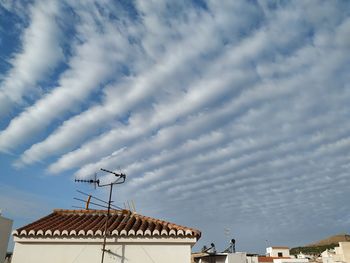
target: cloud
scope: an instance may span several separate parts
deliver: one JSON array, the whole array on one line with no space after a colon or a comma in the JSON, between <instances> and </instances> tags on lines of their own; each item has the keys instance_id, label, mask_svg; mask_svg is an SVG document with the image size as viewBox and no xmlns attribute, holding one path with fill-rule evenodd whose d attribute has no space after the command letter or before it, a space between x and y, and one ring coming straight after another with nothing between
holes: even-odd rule
<instances>
[{"instance_id":1,"label":"cloud","mask_svg":"<svg viewBox=\"0 0 350 263\"><path fill-rule=\"evenodd\" d=\"M130 58L127 52L126 40L118 36L118 30L112 27L113 24L108 24L104 26L105 34L100 34L98 26L94 20L83 11L81 15L82 21L78 28L78 36L83 41L77 41L73 48L74 52L68 63L68 69L62 73L58 81L58 85L51 90L29 107L24 110L20 115L12 119L7 128L0 133L0 149L3 151L16 147L46 128L51 123L67 112L71 111L89 97L92 92L98 90L101 85L105 84L107 79L120 67L120 63ZM22 127L26 127L25 131ZM101 20L105 19L102 16Z\"/></svg>"},{"instance_id":2,"label":"cloud","mask_svg":"<svg viewBox=\"0 0 350 263\"><path fill-rule=\"evenodd\" d=\"M118 86L110 88L113 91L107 91L106 95L105 104L91 108L79 115L65 122L57 131L44 141L34 146L27 151L23 159L27 163L33 160L40 159L50 154L64 150L69 146L75 145L92 133L95 130L117 117L122 117L128 111L156 93L158 88L172 75L181 73L186 75L186 69L179 67L194 57L199 55L197 54L211 43L204 42L204 36L201 41L195 41L199 48L195 49L189 49L186 53L178 46L189 45L198 38L185 39L181 45L177 44L167 48L170 50L154 65L149 69L146 70L136 77L127 78L123 86L131 86L128 89ZM148 37L142 44L146 47L146 51L150 49ZM154 30L151 25L145 24L147 32ZM73 129L79 129L79 133L73 134L69 131ZM155 51L149 51L153 57ZM29 157L36 154L34 159ZM158 41L161 43L165 41Z\"/></svg>"},{"instance_id":3,"label":"cloud","mask_svg":"<svg viewBox=\"0 0 350 263\"><path fill-rule=\"evenodd\" d=\"M29 1L25 1L25 2L17 0L10 0L12 1L6 0L1 0L0 2L0 6L9 12L11 12L15 14L23 19L27 19L27 12L28 6L32 3Z\"/></svg>"},{"instance_id":4,"label":"cloud","mask_svg":"<svg viewBox=\"0 0 350 263\"><path fill-rule=\"evenodd\" d=\"M275 79L271 80L265 79L265 83L261 84L253 89L245 89L241 87L253 86L256 76L253 72L238 72L237 69L234 75L229 71L225 74L222 65L230 65L229 70L240 60L241 62L241 57L234 56L230 62L229 54L240 52L240 47L224 53L222 57L213 63L215 66L206 72L207 78L193 83L194 88L188 91L185 95L176 97L175 102L169 104L169 102L161 103L153 105L154 110L150 116L147 124L143 124L143 117L134 116L127 126L119 127L99 137L83 146L79 149L64 156L57 163L52 165L50 169L57 172L61 170L78 166L85 162L95 160L100 157L109 152L117 149L125 144L129 144L141 137L154 132L155 128L165 127L169 124L200 109L204 106L210 108L211 103L219 98L224 96L228 98L233 95L239 90L243 90L240 96L236 96L228 103L226 108L220 108L214 111L214 116L206 111L206 115L198 115L206 119L202 122L210 123L213 119L223 118L224 119L246 109L250 109L251 105L258 103L267 99L272 99L289 95L298 92L298 83L300 83L299 68L297 74L285 77L280 80ZM304 73L304 83L311 82L317 78L319 68L324 68L323 64L321 67L315 66L308 76ZM299 53L303 54L306 50L310 53L315 53L307 47L303 50L297 50L296 55L300 57ZM215 79L217 72L217 68L221 68L221 76L220 80ZM262 75L265 65L258 67L258 72ZM332 52L324 61L329 61L334 55ZM230 85L234 85L239 88L232 89ZM273 72L281 71L280 67ZM288 59L284 64L290 63ZM192 121L190 118L189 127ZM269 69L273 65L268 65ZM294 56L290 59L295 60ZM326 76L327 72L322 75ZM250 40L254 40L255 36ZM243 43L242 46L247 47ZM213 124L209 127L213 128Z\"/></svg>"},{"instance_id":5,"label":"cloud","mask_svg":"<svg viewBox=\"0 0 350 263\"><path fill-rule=\"evenodd\" d=\"M44 141L34 145L24 153L20 161L28 164L46 157L51 154L60 153L70 147L77 145L88 136L91 135L96 128L104 125L118 116L122 118L125 113L134 107L139 107L138 105L154 95L159 96L159 89L163 87L166 81L166 85L169 86L169 79L182 76L182 83L174 84L177 80L171 81L171 86L166 89L171 92L176 89L184 89L184 85L192 72L191 68L198 66L198 62L195 58L200 60L203 52L209 53L216 49L222 45L222 41L217 41L224 36L217 33L219 24L222 23L220 16L216 18L219 21L214 20L207 14L194 15L193 19L190 13L189 17L192 20L184 22L184 38L180 38L180 43L172 44L168 47L168 51L164 56L155 66L124 84L132 87L125 91L126 95L120 95L120 87L115 88L117 92L110 92L109 96L113 96L113 99L107 99L105 104L91 108L79 115L67 121L49 137ZM255 45L248 45L249 41L245 40L240 46L228 50L212 63L220 66L215 66L208 72L205 71L201 73L200 78L204 75L209 75L204 79L197 81L191 80L186 86L201 86L193 92L189 89L187 99L192 111L197 107L191 102L201 103L197 106L206 104L206 100L201 101L204 86L211 82L215 85L224 85L214 83L222 80L215 80L217 74L224 74L221 72L225 66L228 74L236 62L243 59L250 52L258 52L260 47ZM154 118L162 117L162 120L155 121L153 125L160 125L167 117L167 113L184 107L179 102L170 109L166 109L167 102L159 107L158 114ZM236 33L240 31L237 29L253 22L244 18L244 19L227 24L225 30L230 30ZM208 98L212 95L219 97L221 93L214 87L208 90ZM148 31L153 32L152 24L148 26L147 21L148 16L153 17L153 11L149 14L145 15L145 26L151 27ZM214 34L218 34L218 40L211 42L206 41ZM196 31L192 32L191 24L202 24L201 28L196 27ZM192 48L185 51L181 48L184 46L191 46ZM265 35L258 34L252 38L259 39ZM147 37L143 42L143 46L149 45ZM80 131L77 133L71 133L71 129ZM228 60L225 56L231 53L235 55L230 55ZM230 86L222 87L227 90ZM182 115L185 115L186 111L182 111ZM194 65L189 61L194 61ZM191 111L187 109L187 114ZM163 115L159 114L163 110ZM234 34L231 38L234 40ZM162 39L158 42L162 43ZM230 63L230 59L234 61Z\"/></svg>"},{"instance_id":6,"label":"cloud","mask_svg":"<svg viewBox=\"0 0 350 263\"><path fill-rule=\"evenodd\" d=\"M287 53L282 49L288 42L287 38L277 45L271 45L278 36L273 29L266 25L264 33L258 32L243 45L248 50L243 61L253 60L259 79L256 83L245 85L241 92L235 93L224 103L195 107L193 112L186 112L186 107L191 107L193 103L186 103L186 96L200 86L194 85L189 92L171 101L154 104L150 113L138 118L134 115L126 125L115 129L115 133L111 132L110 140L103 141L108 135L100 137L62 158L50 168L57 169L63 160L74 164L74 156L91 155L91 159L87 159L78 164L87 164L77 171L76 176L88 176L102 167L114 168L120 164L129 176L127 186L120 190L120 195L135 198L138 207L145 207L160 216L179 217L180 221L185 219L172 211L181 211L185 214L199 214L207 220L203 225L205 230L229 225L236 231L240 240L248 246L249 224L254 224L259 217L259 226L266 225L259 231L276 239L278 233L293 225L293 231L298 231L299 246L307 237L300 238L301 231L306 231L312 235L341 218L334 208L347 209L338 202L349 197L343 184L349 180L348 168L349 128L345 121L349 113L346 102L349 98L348 77L344 70L348 65L346 38L337 43L347 23L340 20L335 33L314 30L313 35L301 34L304 43L287 49ZM163 126L158 126L150 133L138 133L138 128L145 131L154 118L160 120L163 113L170 121ZM122 146L129 147L115 157L102 157ZM221 74L219 79L229 86L237 81L225 82L225 74ZM206 241L218 240L220 234L213 234ZM349 225L343 221L338 229L345 229ZM213 87L208 79L204 80L209 90ZM206 89L198 100L204 103ZM98 158L101 148L107 150ZM246 225L246 233L238 231ZM220 218L212 211L220 211ZM255 48L248 49L247 42ZM236 69L231 63L227 68ZM334 194L334 187L340 190ZM296 36L290 33L291 40ZM204 76L210 76L206 70ZM280 242L292 242L285 239ZM181 115L182 110L188 114Z\"/></svg>"},{"instance_id":7,"label":"cloud","mask_svg":"<svg viewBox=\"0 0 350 263\"><path fill-rule=\"evenodd\" d=\"M22 37L22 46L19 52L13 54L10 60L11 68L3 78L0 84L0 116L3 116L10 111L10 109L17 105L24 105L24 98L29 98L36 94L40 94L40 90L38 87L40 81L46 78L49 73L54 69L63 58L63 54L60 45L60 29L56 21L56 19L60 12L60 4L56 2L51 2L47 4L39 0L35 5L29 7L30 15L30 21L29 25L24 31Z\"/></svg>"},{"instance_id":8,"label":"cloud","mask_svg":"<svg viewBox=\"0 0 350 263\"><path fill-rule=\"evenodd\" d=\"M72 51L69 55L67 70L51 81L54 85L42 97L20 113L0 135L2 151L29 144L14 165L24 167L46 159L48 174L62 174L68 170L76 177L89 177L101 168L116 170L120 169L127 174L127 183L117 189L117 200L134 199L139 212L198 227L204 231L202 244L217 241L223 246L224 229L229 227L245 249L250 249L254 238L254 249L263 249L266 239L279 243L300 245L314 241L306 238L319 238L337 221L334 231L348 228L346 201L348 197L350 133L348 102L350 98L349 75L349 19L346 14L349 3L339 2L267 3L263 1L249 1L189 3L181 0L166 5L163 1L137 1L131 6L116 6L106 1L99 4L91 0L88 5L67 2L77 17L75 26L77 34L70 43ZM111 175L103 175L101 180L112 180Z\"/></svg>"}]
</instances>

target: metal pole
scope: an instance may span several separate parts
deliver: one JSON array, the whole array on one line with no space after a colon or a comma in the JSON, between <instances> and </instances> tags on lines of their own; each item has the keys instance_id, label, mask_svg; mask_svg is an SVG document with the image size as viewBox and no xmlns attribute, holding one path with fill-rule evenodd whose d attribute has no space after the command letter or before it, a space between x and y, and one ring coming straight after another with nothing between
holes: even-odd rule
<instances>
[{"instance_id":1,"label":"metal pole","mask_svg":"<svg viewBox=\"0 0 350 263\"><path fill-rule=\"evenodd\" d=\"M109 196L108 207L106 219L104 234L103 246L102 250L102 254L101 263L105 262L104 261L104 257L106 242L107 234L108 222L110 214L111 201L113 188L113 183L111 183L110 186L110 192Z\"/></svg>"},{"instance_id":2,"label":"metal pole","mask_svg":"<svg viewBox=\"0 0 350 263\"><path fill-rule=\"evenodd\" d=\"M110 190L107 211L105 227L104 232L103 243L102 254L101 263L105 262L104 261L104 256L106 249L106 243L108 226L108 222L109 220L112 200L113 185L116 184L121 184L125 182L126 176L126 175L122 173L118 174L112 171L111 171L101 168L101 170L115 175L115 176L119 178L115 181L109 184L100 184L100 180L95 178L95 180L85 180L75 179L75 182L80 182L97 184L98 187L101 187L110 186ZM122 179L122 181L118 183L119 179ZM101 201L104 202L104 201L97 198L96 199ZM92 203L91 200L90 203ZM100 205L100 206L104 207L101 205Z\"/></svg>"}]
</instances>

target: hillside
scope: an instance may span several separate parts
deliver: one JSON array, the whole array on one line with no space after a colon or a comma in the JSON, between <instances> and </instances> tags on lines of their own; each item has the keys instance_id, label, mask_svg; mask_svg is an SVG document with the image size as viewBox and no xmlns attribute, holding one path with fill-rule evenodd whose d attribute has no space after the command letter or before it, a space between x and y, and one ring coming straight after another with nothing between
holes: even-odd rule
<instances>
[{"instance_id":1,"label":"hillside","mask_svg":"<svg viewBox=\"0 0 350 263\"><path fill-rule=\"evenodd\" d=\"M330 249L335 247L338 246L338 242L341 242L350 241L350 235L349 235L345 233L342 234L334 235L321 240L314 243L309 244L302 247L297 247L290 249L290 253L294 255L298 254L301 252L305 254L309 254L318 255L320 254L327 249Z\"/></svg>"},{"instance_id":2,"label":"hillside","mask_svg":"<svg viewBox=\"0 0 350 263\"><path fill-rule=\"evenodd\" d=\"M320 241L307 245L305 246L307 247L324 246L336 243L337 245L339 241L340 242L350 241L350 235L343 233L344 234L340 234L328 237L328 238L320 240Z\"/></svg>"}]
</instances>

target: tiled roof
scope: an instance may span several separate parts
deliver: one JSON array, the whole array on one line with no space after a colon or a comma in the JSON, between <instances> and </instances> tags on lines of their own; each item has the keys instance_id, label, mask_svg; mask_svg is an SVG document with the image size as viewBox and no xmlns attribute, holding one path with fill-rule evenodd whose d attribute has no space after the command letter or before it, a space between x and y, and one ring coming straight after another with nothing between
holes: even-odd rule
<instances>
[{"instance_id":1,"label":"tiled roof","mask_svg":"<svg viewBox=\"0 0 350 263\"><path fill-rule=\"evenodd\" d=\"M106 210L60 210L56 209L49 215L14 231L13 235L18 237L41 236L43 237L48 236L103 236L106 220ZM108 222L108 236L128 237L135 236L145 236L156 237L163 236L186 237L194 237L199 239L201 234L199 230L178 225L168 222L140 215L127 210L112 210Z\"/></svg>"}]
</instances>

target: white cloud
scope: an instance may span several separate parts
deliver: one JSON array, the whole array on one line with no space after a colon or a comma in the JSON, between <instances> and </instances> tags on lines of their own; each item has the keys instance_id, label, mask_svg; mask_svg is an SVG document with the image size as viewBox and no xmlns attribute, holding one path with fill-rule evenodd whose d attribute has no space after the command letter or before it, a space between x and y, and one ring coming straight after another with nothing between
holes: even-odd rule
<instances>
[{"instance_id":1,"label":"white cloud","mask_svg":"<svg viewBox=\"0 0 350 263\"><path fill-rule=\"evenodd\" d=\"M127 111L151 96L158 96L160 87L164 86L163 82L173 78L172 83L182 74L182 85L193 86L195 90L194 93L189 87L186 100L177 101L174 106L168 107L169 102L165 101L164 105L154 105L157 113L153 118L153 127L161 126L194 110L204 105L208 106L203 91L207 90L208 99L214 100L216 95L220 99L219 89L230 91L231 87L221 79L217 79L217 75L232 74L232 69L240 65L245 59L257 56L271 44L267 36L270 31L274 33L273 29L266 32L258 32L238 45L231 48L226 48L219 58L211 62L214 66L210 69L201 73L205 78L185 84L187 76L183 72L191 72L191 63L186 63L205 51L209 53L211 49L219 47L217 41L209 44L204 41L219 30L216 21L209 16L200 19L203 30L196 28L197 32L193 35L186 31L188 37L175 44L173 49L169 49L168 53L155 67L128 83L132 88L126 91L126 95L108 100L104 105L95 107L67 121L54 133L44 141L34 145L24 153L20 162L29 163L39 160L52 154L66 150L70 146L74 146L91 134L96 128L112 120L117 116L122 117L124 112ZM108 138L115 138L115 134L123 134L123 131L116 130L107 134L91 145L95 150L84 149L80 150L85 157L75 157L70 154L66 157L71 164L77 158L77 163L71 165L76 166L87 160L91 160L91 155L98 157L96 145L103 140L107 142ZM190 46L193 48L183 51L181 46ZM178 89L180 85L176 85L166 90ZM144 133L152 131L147 124ZM242 74L238 68L236 76ZM183 104L188 105L189 109L183 108ZM76 133L71 133L71 130L80 130ZM210 89L204 86L211 86L211 81L213 85ZM135 131L135 127L126 127ZM112 146L111 141L105 145ZM196 19L191 23L198 24ZM179 66L189 64L184 68ZM214 86L221 85L220 89ZM197 98L191 95L197 94ZM221 21L220 15L217 20Z\"/></svg>"},{"instance_id":2,"label":"white cloud","mask_svg":"<svg viewBox=\"0 0 350 263\"><path fill-rule=\"evenodd\" d=\"M28 14L27 15L28 6L32 3L28 2L24 2L19 0L0 0L0 6L2 7L9 12L15 13L15 14L23 19L26 19Z\"/></svg>"},{"instance_id":3,"label":"white cloud","mask_svg":"<svg viewBox=\"0 0 350 263\"><path fill-rule=\"evenodd\" d=\"M217 30L216 22L209 15L195 16L193 17L189 14L190 22L183 22L184 32L180 32L186 36L178 41L169 45L165 54L159 58L154 66L135 77L128 79L122 84L122 89L118 86L111 88L103 105L91 108L84 112L63 123L61 127L44 141L34 145L22 155L22 162L29 163L41 159L57 152L61 152L72 146L77 145L82 140L91 135L94 131L117 117L122 118L124 114L153 96L158 96L164 86L167 86L166 90L171 90L180 88L186 90L186 78L190 77L192 72L191 67L197 66L198 62L196 59L200 59L201 54L205 52L211 52L223 44L217 40L207 41ZM146 22L145 23L146 30L152 34L154 28L147 23L147 15L153 17L153 11L149 14L145 15ZM211 82L220 82L220 80L214 80L215 76L221 68L215 66L214 71L210 73L212 78ZM206 80L202 80L200 84L194 83L187 83L187 85L199 85L204 86ZM207 91L209 97L211 93L216 96L215 87ZM149 45L148 33L146 39L142 41L143 46ZM176 83L176 79L181 75L183 83ZM193 33L192 24L200 24ZM189 101L197 99L190 94L188 97ZM182 48L185 46L192 47L185 50ZM221 67L225 66L222 62L218 61ZM80 130L76 133L72 133L71 130ZM200 97L198 97L198 103L206 104L200 101ZM242 56L238 55L236 59L242 59ZM199 88L197 93L203 93ZM160 39L159 44L165 41ZM153 57L155 51L151 51ZM169 84L169 78L173 80ZM129 89L123 88L128 85ZM221 60L225 59L223 54ZM179 103L177 107L182 107ZM194 66L192 60L196 63Z\"/></svg>"},{"instance_id":4,"label":"white cloud","mask_svg":"<svg viewBox=\"0 0 350 263\"><path fill-rule=\"evenodd\" d=\"M199 227L205 232L202 243L223 240L219 229L232 228L236 237L250 250L249 238L266 235L282 243L296 242L301 234L315 236L335 222L339 222L334 231L350 226L337 211L345 212L348 197L350 133L348 102L350 98L349 80L349 21L343 11L348 4L338 2L268 3L260 1L258 5L244 1L225 2L207 1L204 7L198 8L184 1L177 1L168 5L161 1L141 1L128 10L110 11L105 0L100 8L94 8L93 0L88 6L72 3L72 7L86 23L78 24L79 39L74 45L69 67L57 80L59 85L12 121L9 127L0 136L5 142L2 149L7 149L8 140L28 142L32 137L25 138L24 132L35 133L42 130L58 118L62 118L44 140L40 140L23 152L17 164L22 166L47 159L49 172L58 174L70 169L75 176L88 177L102 167L113 170L120 169L127 174L127 183L118 189L118 199L134 199L140 212ZM84 101L96 88L101 90L94 101ZM83 110L76 108L71 112L71 105L84 104ZM256 247L262 247L266 238L256 242ZM29 126L22 134L18 132L23 126ZM291 239L280 239L282 233ZM112 179L107 174L102 180Z\"/></svg>"},{"instance_id":5,"label":"white cloud","mask_svg":"<svg viewBox=\"0 0 350 263\"><path fill-rule=\"evenodd\" d=\"M40 1L29 8L30 14L30 24L24 31L22 38L22 46L19 52L14 54L10 62L12 67L5 75L0 84L0 116L3 116L15 105L24 103L24 98L33 97L33 95L42 92L38 88L38 84L41 80L45 79L63 58L63 54L60 45L60 29L56 21L60 11L60 4L54 1L47 3Z\"/></svg>"},{"instance_id":6,"label":"white cloud","mask_svg":"<svg viewBox=\"0 0 350 263\"><path fill-rule=\"evenodd\" d=\"M26 141L44 129L51 123L67 112L73 111L78 105L83 103L94 90L98 90L115 71L121 63L131 57L126 51L127 47L127 40L118 35L118 30L108 24L103 28L106 32L102 35L98 30L93 28L94 23L89 15L87 21L83 20L78 30L82 39L86 37L86 40L78 41L73 48L75 52L68 63L69 67L60 77L58 81L58 86L54 88L31 106L26 109L20 115L13 119L5 130L0 133L0 150L5 151L15 147ZM90 23L93 24L89 27L86 25ZM26 129L21 128L26 126Z\"/></svg>"}]
</instances>

